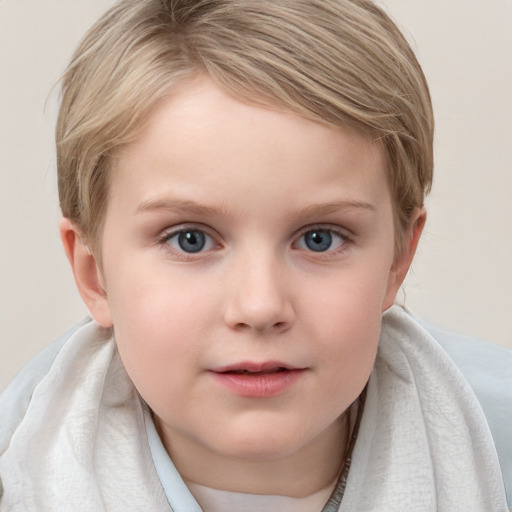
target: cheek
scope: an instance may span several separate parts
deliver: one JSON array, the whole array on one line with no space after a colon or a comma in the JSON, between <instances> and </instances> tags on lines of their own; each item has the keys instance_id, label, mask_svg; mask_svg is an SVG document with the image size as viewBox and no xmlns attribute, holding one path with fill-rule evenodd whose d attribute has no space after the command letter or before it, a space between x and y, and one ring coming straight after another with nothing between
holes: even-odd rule
<instances>
[{"instance_id":1,"label":"cheek","mask_svg":"<svg viewBox=\"0 0 512 512\"><path fill-rule=\"evenodd\" d=\"M305 278L298 290L308 290L303 296L302 310L313 317L318 317L320 325L327 330L332 329L339 329L343 332L350 330L353 334L378 331L382 314L382 305L386 295L389 273L386 263L380 262L373 264L363 264L346 269L342 269L320 280Z\"/></svg>"},{"instance_id":2,"label":"cheek","mask_svg":"<svg viewBox=\"0 0 512 512\"><path fill-rule=\"evenodd\" d=\"M136 331L143 334L146 339L158 340L168 338L174 332L186 331L200 326L208 311L214 307L214 294L205 292L208 287L204 280L196 279L184 272L172 271L169 266L161 263L132 258L131 261L120 262L114 272L115 279L109 282L108 292L116 331L120 334L128 329L127 335Z\"/></svg>"},{"instance_id":3,"label":"cheek","mask_svg":"<svg viewBox=\"0 0 512 512\"><path fill-rule=\"evenodd\" d=\"M334 384L330 388L334 398L341 390L350 398L355 399L366 383L373 367L380 337L381 319L379 310L375 310L373 316L370 311L365 314L362 323L356 312L353 316L349 310L343 314L339 314L331 324L329 330L317 338L317 353L322 355L323 360L328 362L323 366L330 369L325 376Z\"/></svg>"},{"instance_id":4,"label":"cheek","mask_svg":"<svg viewBox=\"0 0 512 512\"><path fill-rule=\"evenodd\" d=\"M309 316L311 331L308 336L314 339L317 353L323 360L329 370L327 377L333 384L328 387L334 401L342 388L348 399L355 399L366 383L374 363L379 340L382 316L382 303L387 281L379 271L372 276L372 270L349 276L339 275L337 279L333 280L321 287L315 288L309 297L308 303L303 303L303 311L314 312Z\"/></svg>"},{"instance_id":5,"label":"cheek","mask_svg":"<svg viewBox=\"0 0 512 512\"><path fill-rule=\"evenodd\" d=\"M213 306L209 295L202 295L192 286L188 287L165 278L162 272L129 272L120 264L118 274L119 278L110 282L109 295L116 339L121 357L128 372L142 396L153 393L156 388L169 387L170 382L178 369L186 365L194 355L199 353L204 341L203 332L207 332L211 321Z\"/></svg>"}]
</instances>

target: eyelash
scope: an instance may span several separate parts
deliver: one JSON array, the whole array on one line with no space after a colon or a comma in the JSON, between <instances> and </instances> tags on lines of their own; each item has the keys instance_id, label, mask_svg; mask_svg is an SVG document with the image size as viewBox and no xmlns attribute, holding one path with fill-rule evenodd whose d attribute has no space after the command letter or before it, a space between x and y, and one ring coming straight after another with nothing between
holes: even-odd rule
<instances>
[{"instance_id":1,"label":"eyelash","mask_svg":"<svg viewBox=\"0 0 512 512\"><path fill-rule=\"evenodd\" d=\"M311 225L302 229L294 244L296 246L300 240L308 234L317 231L327 232L340 238L342 241L339 246L333 249L328 249L324 251L315 251L310 248L309 249L303 249L310 255L314 255L315 258L319 258L326 259L337 256L346 251L350 246L353 241L352 236L348 235L346 231L333 226L320 224L318 225Z\"/></svg>"},{"instance_id":2,"label":"eyelash","mask_svg":"<svg viewBox=\"0 0 512 512\"><path fill-rule=\"evenodd\" d=\"M202 247L196 252L189 252L177 249L171 247L170 242L173 238L179 236L180 234L193 233L201 233L214 243L212 244L217 246L221 245L215 242L215 237L209 234L207 230L203 226L191 225L183 225L178 228L163 232L157 241L158 245L171 252L181 258L186 259L196 258L204 252Z\"/></svg>"},{"instance_id":3,"label":"eyelash","mask_svg":"<svg viewBox=\"0 0 512 512\"><path fill-rule=\"evenodd\" d=\"M297 248L318 258L327 258L335 256L346 251L353 241L351 236L347 235L346 231L331 226L319 225L306 226L299 233L292 245L296 249L300 240L308 234L316 231L327 232L341 239L342 240L339 246L333 249L328 249L324 251L315 251L310 248ZM183 225L178 228L165 231L157 240L158 245L172 252L179 257L185 259L191 259L196 258L211 249L204 251L202 246L197 252L181 250L171 247L169 241L181 234L196 232L204 234L211 242L215 246L220 247L220 244L215 242L215 237L209 234L207 229L202 226L192 225Z\"/></svg>"}]
</instances>

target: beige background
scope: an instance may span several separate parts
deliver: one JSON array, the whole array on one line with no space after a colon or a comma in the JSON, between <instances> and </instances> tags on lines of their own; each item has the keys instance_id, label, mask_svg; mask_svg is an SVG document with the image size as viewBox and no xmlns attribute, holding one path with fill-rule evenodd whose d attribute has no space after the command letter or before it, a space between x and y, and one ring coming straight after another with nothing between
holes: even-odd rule
<instances>
[{"instance_id":1,"label":"beige background","mask_svg":"<svg viewBox=\"0 0 512 512\"><path fill-rule=\"evenodd\" d=\"M405 286L406 305L416 314L437 325L512 347L512 89L512 0L385 0L385 5L404 30L415 48L430 82L437 119L435 188L428 202L429 221L413 270ZM74 287L57 235L58 210L57 201L53 133L58 93L51 91L74 47L85 30L112 2L108 0L0 0L0 390L27 360L86 314Z\"/></svg>"}]
</instances>

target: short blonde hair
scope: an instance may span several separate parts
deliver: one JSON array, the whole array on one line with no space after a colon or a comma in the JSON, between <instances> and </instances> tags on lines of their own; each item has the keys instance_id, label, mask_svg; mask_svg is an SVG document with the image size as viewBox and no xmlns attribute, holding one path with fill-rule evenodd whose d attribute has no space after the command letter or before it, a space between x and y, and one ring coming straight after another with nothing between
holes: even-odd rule
<instances>
[{"instance_id":1,"label":"short blonde hair","mask_svg":"<svg viewBox=\"0 0 512 512\"><path fill-rule=\"evenodd\" d=\"M56 132L59 193L62 214L73 222L93 249L99 249L99 237L107 203L110 161L115 149L133 139L153 106L175 87L198 73L206 73L229 94L248 100L283 106L305 117L334 127L351 128L380 142L385 155L390 189L394 205L396 242L400 248L414 211L421 206L431 185L433 168L433 115L427 83L413 51L397 27L383 11L369 0L120 0L88 32L76 51L62 81L62 98Z\"/></svg>"}]
</instances>

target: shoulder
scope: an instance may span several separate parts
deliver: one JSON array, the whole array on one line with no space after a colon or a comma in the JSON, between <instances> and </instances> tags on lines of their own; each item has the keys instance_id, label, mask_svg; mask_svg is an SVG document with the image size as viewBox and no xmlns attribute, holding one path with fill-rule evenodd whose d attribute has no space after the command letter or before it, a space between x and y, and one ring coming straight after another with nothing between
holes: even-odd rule
<instances>
[{"instance_id":1,"label":"shoulder","mask_svg":"<svg viewBox=\"0 0 512 512\"><path fill-rule=\"evenodd\" d=\"M33 358L17 375L0 395L0 416L2 420L0 427L0 456L7 448L13 434L22 420L30 403L33 392L36 387L49 371L54 361L61 349L69 338L81 327L91 321L87 319L82 322L71 329Z\"/></svg>"},{"instance_id":2,"label":"shoulder","mask_svg":"<svg viewBox=\"0 0 512 512\"><path fill-rule=\"evenodd\" d=\"M480 403L492 428L498 429L499 433L504 433L505 426L508 430L512 416L512 350L480 340L465 336L448 332L420 323L432 336L439 344L458 368L472 388ZM509 435L511 446L512 450L512 435Z\"/></svg>"},{"instance_id":3,"label":"shoulder","mask_svg":"<svg viewBox=\"0 0 512 512\"><path fill-rule=\"evenodd\" d=\"M512 505L512 350L470 337L444 331L430 326L421 322L418 322L439 344L457 367L471 387L482 408L485 415L496 446L504 479L510 506Z\"/></svg>"}]
</instances>

